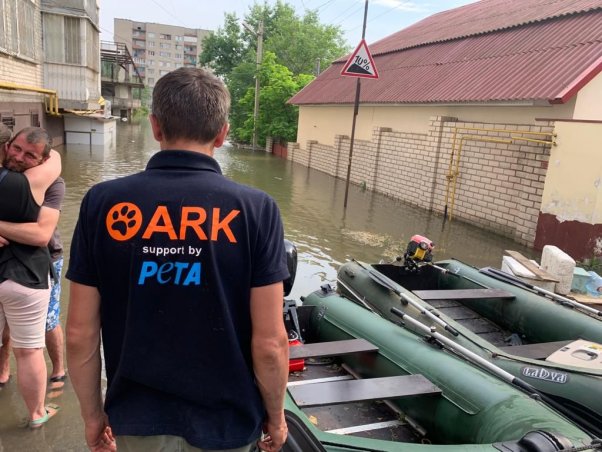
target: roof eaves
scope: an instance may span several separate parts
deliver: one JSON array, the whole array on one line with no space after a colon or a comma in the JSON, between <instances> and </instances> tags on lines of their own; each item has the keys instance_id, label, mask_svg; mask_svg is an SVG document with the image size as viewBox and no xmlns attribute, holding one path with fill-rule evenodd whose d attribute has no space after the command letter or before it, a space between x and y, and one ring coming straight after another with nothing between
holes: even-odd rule
<instances>
[{"instance_id":1,"label":"roof eaves","mask_svg":"<svg viewBox=\"0 0 602 452\"><path fill-rule=\"evenodd\" d=\"M602 71L602 55L591 65L587 68L576 78L559 93L553 98L548 101L552 104L563 104L567 102L578 93L578 91Z\"/></svg>"}]
</instances>

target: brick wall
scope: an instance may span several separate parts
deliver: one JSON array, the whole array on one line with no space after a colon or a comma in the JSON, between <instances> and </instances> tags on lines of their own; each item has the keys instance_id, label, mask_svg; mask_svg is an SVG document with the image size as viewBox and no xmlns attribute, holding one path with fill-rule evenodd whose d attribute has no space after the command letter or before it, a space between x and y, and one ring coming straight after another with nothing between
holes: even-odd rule
<instances>
[{"instance_id":1,"label":"brick wall","mask_svg":"<svg viewBox=\"0 0 602 452\"><path fill-rule=\"evenodd\" d=\"M536 134L553 132L553 125L521 125L461 122L450 117L431 117L427 134L406 133L386 128L374 128L371 141L355 140L350 177L351 182L422 208L442 213L446 210L452 219L468 221L512 238L522 244L533 245L549 157L550 145L524 140L529 139L550 140L550 136ZM336 136L333 147L309 140L303 149L298 143L288 143L288 159L343 179L347 174L350 139L346 136ZM458 172L457 178L448 178L453 147L454 157L451 173Z\"/></svg>"}]
</instances>

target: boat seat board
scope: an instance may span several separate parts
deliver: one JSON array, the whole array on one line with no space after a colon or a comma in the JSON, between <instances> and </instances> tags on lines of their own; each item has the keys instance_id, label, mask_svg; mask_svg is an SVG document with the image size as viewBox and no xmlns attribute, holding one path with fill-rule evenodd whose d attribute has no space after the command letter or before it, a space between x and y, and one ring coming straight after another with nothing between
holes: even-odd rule
<instances>
[{"instance_id":1,"label":"boat seat board","mask_svg":"<svg viewBox=\"0 0 602 452\"><path fill-rule=\"evenodd\" d=\"M353 380L318 383L292 387L288 389L298 406L302 407L321 406L373 400L391 399L422 395L434 395L442 393L440 389L421 374Z\"/></svg>"},{"instance_id":2,"label":"boat seat board","mask_svg":"<svg viewBox=\"0 0 602 452\"><path fill-rule=\"evenodd\" d=\"M504 352L510 355L515 355L532 359L538 359L542 360L566 345L570 344L574 340L568 340L564 341L561 341L538 343L522 345L498 347Z\"/></svg>"},{"instance_id":3,"label":"boat seat board","mask_svg":"<svg viewBox=\"0 0 602 452\"><path fill-rule=\"evenodd\" d=\"M502 289L493 289L488 288L484 289L462 289L440 290L422 290L412 291L415 295L424 300L457 300L480 299L513 299L516 297L512 293Z\"/></svg>"},{"instance_id":4,"label":"boat seat board","mask_svg":"<svg viewBox=\"0 0 602 452\"><path fill-rule=\"evenodd\" d=\"M306 344L295 346L289 348L289 359L302 359L323 357L332 356L341 356L355 353L366 352L377 352L379 348L368 341L364 339L351 339L346 340Z\"/></svg>"}]
</instances>

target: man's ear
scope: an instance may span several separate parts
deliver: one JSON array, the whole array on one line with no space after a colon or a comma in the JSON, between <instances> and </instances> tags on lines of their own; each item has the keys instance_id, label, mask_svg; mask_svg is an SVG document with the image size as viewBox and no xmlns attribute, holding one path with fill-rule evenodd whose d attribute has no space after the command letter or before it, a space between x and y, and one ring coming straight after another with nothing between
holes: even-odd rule
<instances>
[{"instance_id":1,"label":"man's ear","mask_svg":"<svg viewBox=\"0 0 602 452\"><path fill-rule=\"evenodd\" d=\"M157 118L152 112L149 116L149 120L151 124L152 132L153 130L153 135L156 141L161 142L164 138L160 125Z\"/></svg>"},{"instance_id":2,"label":"man's ear","mask_svg":"<svg viewBox=\"0 0 602 452\"><path fill-rule=\"evenodd\" d=\"M216 137L214 141L214 147L217 148L221 147L226 139L229 131L230 126L227 122L222 128Z\"/></svg>"}]
</instances>

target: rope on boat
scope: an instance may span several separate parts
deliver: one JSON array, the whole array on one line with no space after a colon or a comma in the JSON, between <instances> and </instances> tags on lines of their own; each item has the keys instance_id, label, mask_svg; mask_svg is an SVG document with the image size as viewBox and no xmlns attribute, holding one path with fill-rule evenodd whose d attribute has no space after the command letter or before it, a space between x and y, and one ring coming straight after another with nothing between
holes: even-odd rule
<instances>
[{"instance_id":1,"label":"rope on boat","mask_svg":"<svg viewBox=\"0 0 602 452\"><path fill-rule=\"evenodd\" d=\"M568 452L576 452L590 450L602 450L602 440L598 438L594 438L590 444L585 446L573 447L565 450Z\"/></svg>"}]
</instances>

